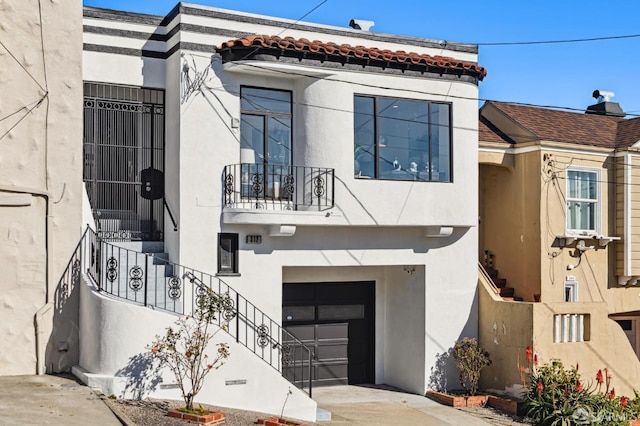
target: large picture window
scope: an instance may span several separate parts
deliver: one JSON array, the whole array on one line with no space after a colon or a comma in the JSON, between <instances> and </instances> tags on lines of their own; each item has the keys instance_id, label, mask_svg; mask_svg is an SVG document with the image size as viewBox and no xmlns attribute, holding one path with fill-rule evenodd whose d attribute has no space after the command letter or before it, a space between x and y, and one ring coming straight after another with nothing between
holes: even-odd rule
<instances>
[{"instance_id":1,"label":"large picture window","mask_svg":"<svg viewBox=\"0 0 640 426\"><path fill-rule=\"evenodd\" d=\"M451 182L451 105L447 103L365 96L354 96L354 173L357 178L381 179L386 180L437 181Z\"/></svg>"},{"instance_id":2,"label":"large picture window","mask_svg":"<svg viewBox=\"0 0 640 426\"><path fill-rule=\"evenodd\" d=\"M567 230L574 233L589 232L598 232L599 210L599 189L598 187L599 175L598 171L594 170L575 169L569 168L567 171Z\"/></svg>"}]
</instances>

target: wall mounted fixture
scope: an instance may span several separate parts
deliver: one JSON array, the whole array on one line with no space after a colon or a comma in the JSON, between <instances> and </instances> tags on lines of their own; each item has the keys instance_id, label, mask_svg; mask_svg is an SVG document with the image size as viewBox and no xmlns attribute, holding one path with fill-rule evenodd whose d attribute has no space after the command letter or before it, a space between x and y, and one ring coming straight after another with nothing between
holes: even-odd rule
<instances>
[{"instance_id":1,"label":"wall mounted fixture","mask_svg":"<svg viewBox=\"0 0 640 426\"><path fill-rule=\"evenodd\" d=\"M415 271L415 267L413 266L404 266L403 269L407 274L412 275Z\"/></svg>"}]
</instances>

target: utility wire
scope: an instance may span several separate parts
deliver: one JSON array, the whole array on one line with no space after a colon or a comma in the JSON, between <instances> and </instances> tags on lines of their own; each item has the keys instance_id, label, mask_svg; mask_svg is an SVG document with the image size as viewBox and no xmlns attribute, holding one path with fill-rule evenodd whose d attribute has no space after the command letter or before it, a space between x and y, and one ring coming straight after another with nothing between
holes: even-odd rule
<instances>
[{"instance_id":1,"label":"utility wire","mask_svg":"<svg viewBox=\"0 0 640 426\"><path fill-rule=\"evenodd\" d=\"M7 47L1 40L0 42L0 46L2 46L9 54L14 60L24 71L38 86L43 92L47 92L47 91L38 81L22 64L11 51Z\"/></svg>"},{"instance_id":2,"label":"utility wire","mask_svg":"<svg viewBox=\"0 0 640 426\"><path fill-rule=\"evenodd\" d=\"M20 119L3 134L0 136L0 140L1 140L5 137L29 115L33 110L41 105L44 100L48 97L48 93L44 93L46 94L32 107L28 109Z\"/></svg>"},{"instance_id":3,"label":"utility wire","mask_svg":"<svg viewBox=\"0 0 640 426\"><path fill-rule=\"evenodd\" d=\"M633 34L629 35L622 35L610 36L596 37L572 39L549 40L537 41L504 42L487 42L467 43L470 44L474 44L480 46L504 46L527 45L555 44L588 42L610 40L626 39L635 38L640 38L640 34Z\"/></svg>"}]
</instances>

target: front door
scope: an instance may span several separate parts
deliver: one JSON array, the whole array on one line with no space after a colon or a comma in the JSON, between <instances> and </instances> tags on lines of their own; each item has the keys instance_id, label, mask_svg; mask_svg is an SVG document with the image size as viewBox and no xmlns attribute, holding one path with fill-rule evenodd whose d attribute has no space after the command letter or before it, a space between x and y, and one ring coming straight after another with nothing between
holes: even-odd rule
<instances>
[{"instance_id":1,"label":"front door","mask_svg":"<svg viewBox=\"0 0 640 426\"><path fill-rule=\"evenodd\" d=\"M329 283L307 283L283 284L283 327L314 351L313 370L314 386L345 384L366 384L375 382L374 369L374 346L375 318L374 314L375 282L333 282Z\"/></svg>"},{"instance_id":2,"label":"front door","mask_svg":"<svg viewBox=\"0 0 640 426\"><path fill-rule=\"evenodd\" d=\"M103 239L124 241L132 240L163 241L164 193L164 91L160 90L93 83L84 83L84 165L83 176L99 234Z\"/></svg>"}]
</instances>

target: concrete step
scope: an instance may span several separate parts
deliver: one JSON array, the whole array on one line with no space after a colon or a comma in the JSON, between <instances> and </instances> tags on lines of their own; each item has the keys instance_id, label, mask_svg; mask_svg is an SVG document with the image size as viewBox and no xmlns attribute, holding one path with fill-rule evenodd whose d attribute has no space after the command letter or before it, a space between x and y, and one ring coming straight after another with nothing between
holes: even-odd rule
<instances>
[{"instance_id":1,"label":"concrete step","mask_svg":"<svg viewBox=\"0 0 640 426\"><path fill-rule=\"evenodd\" d=\"M164 242L158 241L127 241L125 242L109 242L110 244L130 250L137 252L146 253L164 253Z\"/></svg>"},{"instance_id":2,"label":"concrete step","mask_svg":"<svg viewBox=\"0 0 640 426\"><path fill-rule=\"evenodd\" d=\"M505 287L507 282L508 281L504 278L491 277L494 284L498 287Z\"/></svg>"},{"instance_id":3,"label":"concrete step","mask_svg":"<svg viewBox=\"0 0 640 426\"><path fill-rule=\"evenodd\" d=\"M514 288L510 287L500 287L498 288L499 292L499 295L502 297L514 297L514 292L515 292Z\"/></svg>"}]
</instances>

